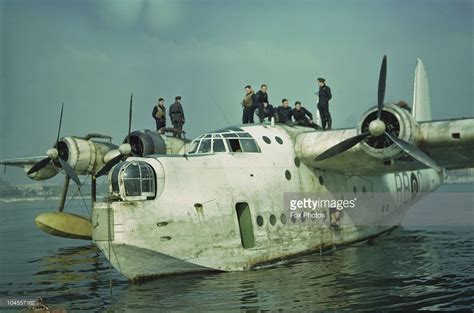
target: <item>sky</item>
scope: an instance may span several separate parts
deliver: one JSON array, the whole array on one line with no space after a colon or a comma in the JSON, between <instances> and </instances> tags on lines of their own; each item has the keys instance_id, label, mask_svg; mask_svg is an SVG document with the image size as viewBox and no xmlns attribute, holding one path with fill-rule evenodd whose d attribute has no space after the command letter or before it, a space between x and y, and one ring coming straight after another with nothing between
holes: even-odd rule
<instances>
[{"instance_id":1,"label":"sky","mask_svg":"<svg viewBox=\"0 0 474 313\"><path fill-rule=\"evenodd\" d=\"M377 83L380 64L384 53L388 58L386 101L412 100L414 70L417 58L421 58L427 69L430 85L433 119L473 117L473 0L315 0L252 0L231 1L209 0L70 0L0 0L0 158L43 155L55 140L61 103L65 103L62 135L83 135L94 132L111 135L116 143L121 142L127 132L129 95L134 93L133 129L155 128L150 112L158 97L164 97L168 107L176 95L181 95L186 117L185 129L189 137L241 121L241 103L246 83L257 89L263 83L267 83L270 103L280 106L282 98L288 98L291 105L297 100L315 114L316 77L325 77L333 93L330 109L334 127L355 127L361 114L376 103ZM23 172L12 168L2 178L13 181L23 179Z\"/></svg>"}]
</instances>

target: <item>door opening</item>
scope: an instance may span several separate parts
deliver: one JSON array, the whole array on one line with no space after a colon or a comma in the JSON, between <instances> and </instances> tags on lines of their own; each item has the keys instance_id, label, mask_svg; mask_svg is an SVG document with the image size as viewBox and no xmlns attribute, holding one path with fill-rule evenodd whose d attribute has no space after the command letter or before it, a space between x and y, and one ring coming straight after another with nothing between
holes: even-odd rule
<instances>
[{"instance_id":1,"label":"door opening","mask_svg":"<svg viewBox=\"0 0 474 313\"><path fill-rule=\"evenodd\" d=\"M237 217L239 225L241 240L242 246L246 249L251 248L255 246L255 242L253 230L253 226L251 214L250 209L248 203L242 202L236 204L236 209Z\"/></svg>"}]
</instances>

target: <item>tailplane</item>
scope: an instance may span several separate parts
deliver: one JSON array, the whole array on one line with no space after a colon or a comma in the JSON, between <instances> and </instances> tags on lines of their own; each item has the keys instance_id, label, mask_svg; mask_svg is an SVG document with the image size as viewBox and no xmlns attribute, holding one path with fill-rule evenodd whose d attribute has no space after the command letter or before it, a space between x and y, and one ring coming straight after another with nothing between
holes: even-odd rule
<instances>
[{"instance_id":1,"label":"tailplane","mask_svg":"<svg viewBox=\"0 0 474 313\"><path fill-rule=\"evenodd\" d=\"M423 62L418 58L415 70L414 88L413 107L413 115L416 121L428 121L432 120L430 99L429 92L429 86L427 74Z\"/></svg>"}]
</instances>

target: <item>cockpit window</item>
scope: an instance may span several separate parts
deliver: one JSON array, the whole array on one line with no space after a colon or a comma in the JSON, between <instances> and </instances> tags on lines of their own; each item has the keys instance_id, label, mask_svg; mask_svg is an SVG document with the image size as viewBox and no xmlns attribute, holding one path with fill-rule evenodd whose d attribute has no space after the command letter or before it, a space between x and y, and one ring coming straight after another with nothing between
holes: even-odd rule
<instances>
[{"instance_id":1,"label":"cockpit window","mask_svg":"<svg viewBox=\"0 0 474 313\"><path fill-rule=\"evenodd\" d=\"M229 139L228 141L230 149L233 152L242 152L242 147L241 149L240 141L237 139Z\"/></svg>"},{"instance_id":2,"label":"cockpit window","mask_svg":"<svg viewBox=\"0 0 474 313\"><path fill-rule=\"evenodd\" d=\"M211 150L212 143L211 139L203 139L200 144L198 152L200 154L208 153L212 151Z\"/></svg>"},{"instance_id":3,"label":"cockpit window","mask_svg":"<svg viewBox=\"0 0 474 313\"><path fill-rule=\"evenodd\" d=\"M191 147L191 151L187 154L193 155L229 152L238 153L236 152L259 153L260 151L259 146L249 133L246 132L239 128L227 128L220 131L202 135L194 140Z\"/></svg>"},{"instance_id":4,"label":"cockpit window","mask_svg":"<svg viewBox=\"0 0 474 313\"><path fill-rule=\"evenodd\" d=\"M226 148L223 140L221 139L213 139L213 152L226 152Z\"/></svg>"}]
</instances>

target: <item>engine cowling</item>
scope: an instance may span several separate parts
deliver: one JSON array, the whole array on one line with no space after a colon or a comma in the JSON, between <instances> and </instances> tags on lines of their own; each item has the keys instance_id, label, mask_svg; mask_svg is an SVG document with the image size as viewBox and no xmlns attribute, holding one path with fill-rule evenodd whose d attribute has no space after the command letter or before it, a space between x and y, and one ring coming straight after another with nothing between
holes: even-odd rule
<instances>
[{"instance_id":1,"label":"engine cowling","mask_svg":"<svg viewBox=\"0 0 474 313\"><path fill-rule=\"evenodd\" d=\"M129 143L132 151L132 156L141 157L149 155L158 154L165 155L163 154L173 155L183 153L183 149L185 145L189 140L162 135L160 132L145 129L132 132L131 134L124 139L123 143Z\"/></svg>"},{"instance_id":2,"label":"engine cowling","mask_svg":"<svg viewBox=\"0 0 474 313\"><path fill-rule=\"evenodd\" d=\"M75 170L78 175L86 175L95 173L100 168L104 165L104 157L108 152L116 147L115 145L104 142L98 142L76 137L64 137L59 141L55 147L58 151L59 156L64 160L68 162L71 167ZM55 165L59 167L59 163L55 162Z\"/></svg>"},{"instance_id":3,"label":"engine cowling","mask_svg":"<svg viewBox=\"0 0 474 313\"><path fill-rule=\"evenodd\" d=\"M393 104L385 104L381 115L381 119L385 125L385 131L398 138L413 144L416 145L420 138L419 125L408 110L399 107ZM379 159L390 159L395 158L403 153L401 149L387 137L383 135L375 137L371 135L360 143L364 151L368 154ZM357 130L359 134L369 131L369 126L371 122L377 119L377 108L371 108L363 114L358 124Z\"/></svg>"}]
</instances>

